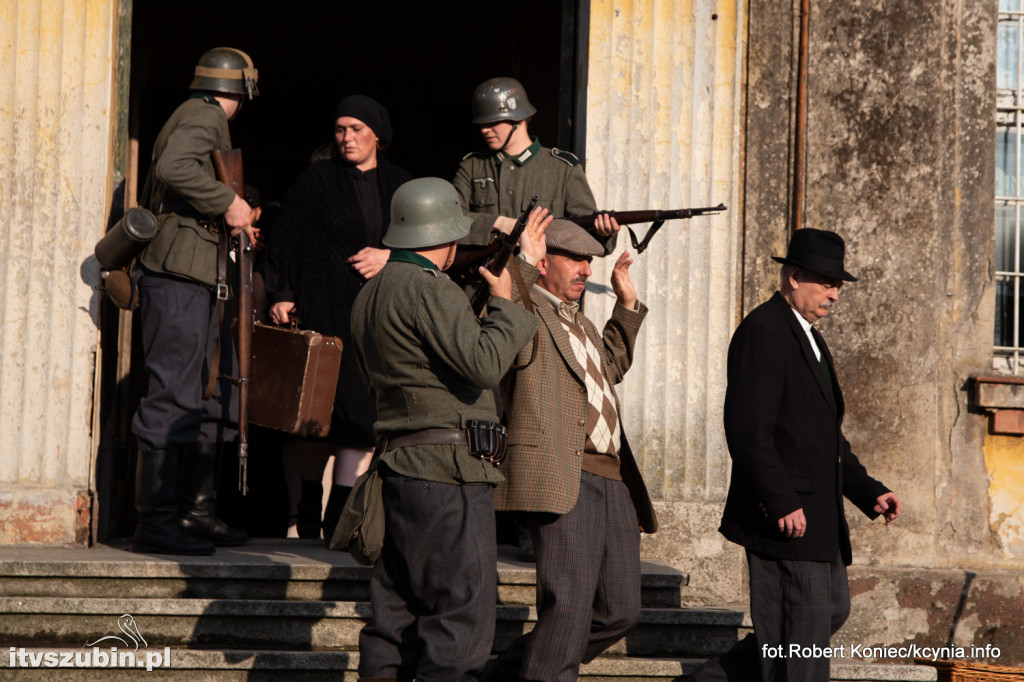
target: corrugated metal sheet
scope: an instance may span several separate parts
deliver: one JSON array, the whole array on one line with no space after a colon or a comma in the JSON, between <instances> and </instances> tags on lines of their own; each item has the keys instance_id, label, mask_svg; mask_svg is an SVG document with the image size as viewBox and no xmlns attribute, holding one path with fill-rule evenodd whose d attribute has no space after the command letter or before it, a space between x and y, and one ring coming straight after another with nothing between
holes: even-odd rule
<instances>
[{"instance_id":1,"label":"corrugated metal sheet","mask_svg":"<svg viewBox=\"0 0 1024 682\"><path fill-rule=\"evenodd\" d=\"M0 6L0 285L0 484L8 503L18 489L35 487L72 490L88 487L92 451L91 428L98 310L91 256L93 245L102 234L107 212L111 167L110 138L117 9L115 0L5 0Z\"/></svg>"},{"instance_id":2,"label":"corrugated metal sheet","mask_svg":"<svg viewBox=\"0 0 1024 682\"><path fill-rule=\"evenodd\" d=\"M721 426L727 346L737 319L740 253L742 64L745 56L745 3L704 0L604 0L591 2L587 118L587 174L600 206L620 210L728 205L726 214L667 223L631 269L640 297L650 308L640 339L634 364L619 391L626 429L653 495L669 500L724 499L727 481L724 432ZM609 315L615 298L609 294L588 297L588 315L601 322ZM607 283L616 255L594 263L594 283ZM617 252L629 246L629 236L623 228Z\"/></svg>"}]
</instances>

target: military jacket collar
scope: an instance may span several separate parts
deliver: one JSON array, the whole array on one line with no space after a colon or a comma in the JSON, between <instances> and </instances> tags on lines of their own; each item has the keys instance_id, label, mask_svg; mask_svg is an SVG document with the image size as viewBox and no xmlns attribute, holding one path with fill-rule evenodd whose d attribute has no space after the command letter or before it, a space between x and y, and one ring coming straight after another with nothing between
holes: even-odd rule
<instances>
[{"instance_id":1,"label":"military jacket collar","mask_svg":"<svg viewBox=\"0 0 1024 682\"><path fill-rule=\"evenodd\" d=\"M507 159L511 158L517 166L523 166L536 156L539 152L541 148L541 144L537 136L531 136L532 143L528 148L516 156L512 156L503 151L497 152L497 158L500 163Z\"/></svg>"},{"instance_id":2,"label":"military jacket collar","mask_svg":"<svg viewBox=\"0 0 1024 682\"><path fill-rule=\"evenodd\" d=\"M440 271L433 262L421 255L413 251L401 249L394 249L389 257L388 262L401 262L413 264L434 271Z\"/></svg>"},{"instance_id":3,"label":"military jacket collar","mask_svg":"<svg viewBox=\"0 0 1024 682\"><path fill-rule=\"evenodd\" d=\"M200 99L209 104L214 104L219 105L218 101L214 95L210 93L202 91L193 91L188 98L193 99Z\"/></svg>"}]
</instances>

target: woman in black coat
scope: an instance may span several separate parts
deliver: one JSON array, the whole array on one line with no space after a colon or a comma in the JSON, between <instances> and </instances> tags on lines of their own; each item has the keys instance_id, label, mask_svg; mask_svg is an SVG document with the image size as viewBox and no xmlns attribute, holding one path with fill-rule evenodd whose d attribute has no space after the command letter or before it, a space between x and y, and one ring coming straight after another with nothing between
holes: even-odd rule
<instances>
[{"instance_id":1,"label":"woman in black coat","mask_svg":"<svg viewBox=\"0 0 1024 682\"><path fill-rule=\"evenodd\" d=\"M344 98L335 110L334 135L336 145L328 159L314 162L289 188L271 238L269 258L272 273L267 284L271 321L289 325L296 317L301 328L339 337L344 345L330 433L325 439L297 441L287 448L286 461L292 512L299 537L321 536L322 475L330 456L335 458L333 485L322 528L328 541L353 481L367 467L373 448L374 401L367 393L348 347L351 306L363 283L381 269L391 253L380 243L389 221L391 198L398 186L413 178L408 171L389 162L382 152L392 139L391 121L385 108L370 97L355 95ZM302 476L300 505L298 480L293 465L297 460Z\"/></svg>"}]
</instances>

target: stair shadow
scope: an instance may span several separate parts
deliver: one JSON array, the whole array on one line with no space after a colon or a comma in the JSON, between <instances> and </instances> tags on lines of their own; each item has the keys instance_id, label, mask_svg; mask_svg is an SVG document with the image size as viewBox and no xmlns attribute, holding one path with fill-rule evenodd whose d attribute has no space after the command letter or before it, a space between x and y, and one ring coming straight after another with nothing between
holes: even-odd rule
<instances>
[{"instance_id":1,"label":"stair shadow","mask_svg":"<svg viewBox=\"0 0 1024 682\"><path fill-rule=\"evenodd\" d=\"M645 611L640 622L624 638L624 653L630 656L675 658L685 654L687 658L709 658L724 653L734 646L739 639L748 632L748 626L744 625L745 614L738 610L708 608L691 611L657 610Z\"/></svg>"},{"instance_id":2,"label":"stair shadow","mask_svg":"<svg viewBox=\"0 0 1024 682\"><path fill-rule=\"evenodd\" d=\"M244 578L230 590L232 597L212 599L196 621L187 642L188 649L221 651L227 667L240 666L247 671L246 680L262 681L296 678L338 678L355 669L350 643L352 635L370 615L369 604L333 601L343 597L347 566L332 565L325 580L299 580L288 557L307 556L310 552L291 552L283 542L276 551L219 548L216 555L224 565L251 563L253 553L260 558L251 580ZM218 582L216 565L181 564L181 571L187 576L185 589L188 595L210 595L217 592L212 586ZM294 652L319 652L323 655L297 657ZM296 590L296 581L305 587ZM309 593L315 584L317 593ZM244 583L252 583L248 591Z\"/></svg>"}]
</instances>

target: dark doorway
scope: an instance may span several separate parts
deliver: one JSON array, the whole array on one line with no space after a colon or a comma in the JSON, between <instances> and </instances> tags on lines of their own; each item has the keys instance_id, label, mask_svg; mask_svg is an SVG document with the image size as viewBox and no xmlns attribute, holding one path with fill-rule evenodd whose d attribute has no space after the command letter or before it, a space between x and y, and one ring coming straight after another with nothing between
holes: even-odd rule
<instances>
[{"instance_id":1,"label":"dark doorway","mask_svg":"<svg viewBox=\"0 0 1024 682\"><path fill-rule=\"evenodd\" d=\"M522 81L539 112L530 127L545 145L571 149L577 74L576 0L524 0L512 10L506 5L487 3L357 3L333 0L218 2L183 0L171 3L136 0L133 5L131 59L131 119L140 143L140 188L147 168L152 141L165 119L184 97L198 56L213 46L232 46L248 52L259 71L261 97L244 109L232 126L234 144L244 150L247 180L259 188L265 201L279 199L319 145L331 139L333 107L345 95L359 93L375 97L390 111L396 136L387 155L417 176L451 178L462 155L479 147L479 135L469 122L469 101L474 87L487 78L506 74Z\"/></svg>"},{"instance_id":2,"label":"dark doorway","mask_svg":"<svg viewBox=\"0 0 1024 682\"><path fill-rule=\"evenodd\" d=\"M584 153L574 142L582 112L586 33L588 6L587 0L524 0L514 6L474 2L424 3L355 3L342 0L216 0L131 0L131 29L128 134L138 145L137 189L144 185L154 138L165 120L186 95L198 57L212 47L229 46L247 51L259 71L260 98L246 106L231 126L234 146L244 149L245 180L260 190L262 204L280 200L293 180L307 165L312 151L331 139L334 106L345 95L360 93L377 98L390 112L396 136L386 155L416 175L451 179L462 156L480 147L480 135L470 123L470 97L474 87L487 78L507 75L521 80L538 112L529 129L545 144ZM134 452L129 423L141 389L141 360L136 352L129 383L115 380L131 351L114 316L103 331L104 365L101 401L105 415L99 460L97 540L124 537L134 531L133 483ZM250 469L250 498L222 494L226 521L247 526L255 536L278 536L283 515L281 504L266 498L281 495L280 458L255 451ZM279 441L275 433L265 433L260 441L274 451Z\"/></svg>"}]
</instances>

